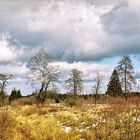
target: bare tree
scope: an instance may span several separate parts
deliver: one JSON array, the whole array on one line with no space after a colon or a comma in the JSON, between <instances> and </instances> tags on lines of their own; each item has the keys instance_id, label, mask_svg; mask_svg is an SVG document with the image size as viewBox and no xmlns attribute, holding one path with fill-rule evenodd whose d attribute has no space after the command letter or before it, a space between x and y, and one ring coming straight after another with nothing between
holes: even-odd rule
<instances>
[{"instance_id":1,"label":"bare tree","mask_svg":"<svg viewBox=\"0 0 140 140\"><path fill-rule=\"evenodd\" d=\"M44 49L40 49L38 53L36 55L31 58L30 64L30 68L31 72L28 76L32 82L37 81L41 83L41 86L39 90L39 96L38 96L41 100L41 102L44 102L48 88L50 85L55 83L58 82L59 74L60 73L58 69L58 66L56 66L52 65L52 57L47 53L46 52Z\"/></svg>"},{"instance_id":2,"label":"bare tree","mask_svg":"<svg viewBox=\"0 0 140 140\"><path fill-rule=\"evenodd\" d=\"M65 81L65 85L66 89L67 89L72 93L75 95L77 95L77 93L82 91L83 87L82 72L77 69L72 69L69 74L69 76L67 80Z\"/></svg>"},{"instance_id":3,"label":"bare tree","mask_svg":"<svg viewBox=\"0 0 140 140\"><path fill-rule=\"evenodd\" d=\"M100 90L103 83L103 75L101 73L97 73L95 79L95 84L94 88L95 96L95 104L96 106L97 99L97 95L98 95Z\"/></svg>"},{"instance_id":4,"label":"bare tree","mask_svg":"<svg viewBox=\"0 0 140 140\"><path fill-rule=\"evenodd\" d=\"M132 62L129 56L123 56L122 60L120 61L117 67L117 68L121 82L122 87L124 90L124 96L127 101L128 96L127 94L132 87L132 84L135 84L136 80L135 82L134 71L134 70Z\"/></svg>"},{"instance_id":5,"label":"bare tree","mask_svg":"<svg viewBox=\"0 0 140 140\"><path fill-rule=\"evenodd\" d=\"M8 83L8 81L14 78L12 74L8 74L4 73L3 75L1 72L0 77L0 106L2 106L4 102L5 96L5 89Z\"/></svg>"}]
</instances>

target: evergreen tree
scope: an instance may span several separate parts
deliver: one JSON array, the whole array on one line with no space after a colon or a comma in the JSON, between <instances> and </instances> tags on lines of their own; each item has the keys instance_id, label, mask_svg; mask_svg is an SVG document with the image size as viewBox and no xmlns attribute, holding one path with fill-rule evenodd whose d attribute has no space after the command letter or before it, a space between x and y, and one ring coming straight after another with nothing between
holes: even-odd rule
<instances>
[{"instance_id":1,"label":"evergreen tree","mask_svg":"<svg viewBox=\"0 0 140 140\"><path fill-rule=\"evenodd\" d=\"M9 97L9 102L10 104L12 100L13 101L17 99L22 97L20 90L17 90L14 88L11 93Z\"/></svg>"},{"instance_id":2,"label":"evergreen tree","mask_svg":"<svg viewBox=\"0 0 140 140\"><path fill-rule=\"evenodd\" d=\"M110 79L107 90L106 94L108 94L108 95L116 97L117 96L121 96L122 95L122 91L121 84L119 79L119 75L116 69L115 68Z\"/></svg>"},{"instance_id":3,"label":"evergreen tree","mask_svg":"<svg viewBox=\"0 0 140 140\"><path fill-rule=\"evenodd\" d=\"M17 94L16 92L17 96L17 98L21 98L22 97L21 92L20 90L17 90Z\"/></svg>"}]
</instances>

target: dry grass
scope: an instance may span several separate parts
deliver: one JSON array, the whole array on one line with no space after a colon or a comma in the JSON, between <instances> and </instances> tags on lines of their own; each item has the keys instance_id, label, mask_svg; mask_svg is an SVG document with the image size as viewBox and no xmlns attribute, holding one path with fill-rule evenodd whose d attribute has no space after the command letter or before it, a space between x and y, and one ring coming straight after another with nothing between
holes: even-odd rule
<instances>
[{"instance_id":1,"label":"dry grass","mask_svg":"<svg viewBox=\"0 0 140 140\"><path fill-rule=\"evenodd\" d=\"M111 103L105 104L98 104L95 106L91 104L85 103L87 102L81 103L79 99L77 106L70 107L65 104L53 104L55 103L46 104L42 107L38 107L29 105L21 106L23 105L17 106L9 106L0 108L0 140L113 140L140 140L140 107L138 102L138 98L129 99L127 102L122 99L112 99L115 104Z\"/></svg>"}]
</instances>

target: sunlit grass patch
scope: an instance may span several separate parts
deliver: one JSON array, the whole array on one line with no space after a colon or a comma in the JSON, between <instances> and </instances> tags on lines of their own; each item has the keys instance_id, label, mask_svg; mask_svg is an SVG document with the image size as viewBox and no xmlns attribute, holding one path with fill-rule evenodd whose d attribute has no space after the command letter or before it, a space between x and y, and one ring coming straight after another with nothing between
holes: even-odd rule
<instances>
[{"instance_id":1,"label":"sunlit grass patch","mask_svg":"<svg viewBox=\"0 0 140 140\"><path fill-rule=\"evenodd\" d=\"M130 139L139 140L140 136L140 107L126 104L127 105L114 106L116 105L105 105L97 104L96 106L88 104L84 104L85 111L78 106L72 107L65 106L65 104L48 104L41 107L33 106L30 105L13 107L9 106L0 108L0 120L1 130L0 137L2 137L2 140L28 140L44 140L89 140L104 139L111 140L115 138L115 140L119 140L121 139L126 140Z\"/></svg>"}]
</instances>

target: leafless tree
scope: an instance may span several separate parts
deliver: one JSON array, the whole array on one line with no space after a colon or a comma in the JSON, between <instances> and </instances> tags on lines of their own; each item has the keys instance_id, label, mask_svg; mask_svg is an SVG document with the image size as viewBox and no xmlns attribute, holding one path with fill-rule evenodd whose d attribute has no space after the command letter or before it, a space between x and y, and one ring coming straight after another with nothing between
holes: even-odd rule
<instances>
[{"instance_id":1,"label":"leafless tree","mask_svg":"<svg viewBox=\"0 0 140 140\"><path fill-rule=\"evenodd\" d=\"M12 74L8 74L4 73L5 74L1 73L0 76L0 106L2 106L4 102L5 96L5 89L8 83L8 81L13 79L14 78Z\"/></svg>"},{"instance_id":2,"label":"leafless tree","mask_svg":"<svg viewBox=\"0 0 140 140\"><path fill-rule=\"evenodd\" d=\"M132 88L132 84L136 84L136 82L134 72L134 68L131 60L129 56L123 56L123 57L119 63L117 67L117 68L121 82L122 87L124 91L124 96L127 101L128 96L127 94Z\"/></svg>"},{"instance_id":3,"label":"leafless tree","mask_svg":"<svg viewBox=\"0 0 140 140\"><path fill-rule=\"evenodd\" d=\"M52 57L47 53L46 52L44 49L40 49L38 53L34 56L31 58L30 65L29 64L31 72L30 73L28 76L30 80L34 82L35 81L37 81L41 83L41 86L39 90L39 97L43 98L40 100L44 101L45 99L48 88L50 85L55 83L58 82L59 74L60 73L58 69L58 66L56 66L52 65Z\"/></svg>"},{"instance_id":4,"label":"leafless tree","mask_svg":"<svg viewBox=\"0 0 140 140\"><path fill-rule=\"evenodd\" d=\"M103 75L102 74L97 72L95 79L95 84L94 88L95 96L95 104L96 106L97 99L97 95L98 95L100 90L103 83Z\"/></svg>"},{"instance_id":5,"label":"leafless tree","mask_svg":"<svg viewBox=\"0 0 140 140\"><path fill-rule=\"evenodd\" d=\"M72 69L69 74L69 76L67 80L66 79L65 84L66 89L67 89L71 92L69 93L74 93L72 94L77 95L77 93L82 91L83 87L82 72L77 69Z\"/></svg>"}]
</instances>

